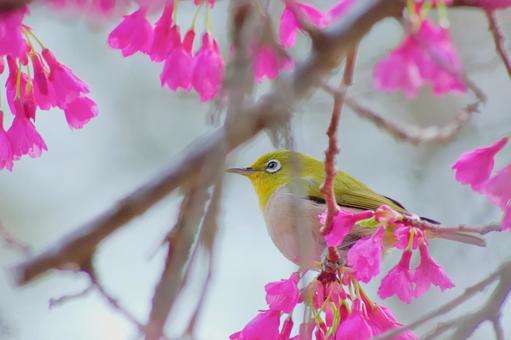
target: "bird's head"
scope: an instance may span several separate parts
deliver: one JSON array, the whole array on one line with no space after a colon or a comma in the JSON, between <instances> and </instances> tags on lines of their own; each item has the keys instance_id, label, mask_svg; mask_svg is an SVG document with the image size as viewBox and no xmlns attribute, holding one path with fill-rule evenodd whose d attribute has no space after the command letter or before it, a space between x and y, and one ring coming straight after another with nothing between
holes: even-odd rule
<instances>
[{"instance_id":1,"label":"bird's head","mask_svg":"<svg viewBox=\"0 0 511 340\"><path fill-rule=\"evenodd\" d=\"M225 171L242 175L250 179L259 198L260 206L264 209L269 198L275 191L285 185L290 184L293 175L300 179L304 179L308 177L313 177L321 181L323 174L323 164L319 161L313 158L303 154L286 150L280 150L267 153L258 158L253 164L248 167L242 168L232 168Z\"/></svg>"}]
</instances>

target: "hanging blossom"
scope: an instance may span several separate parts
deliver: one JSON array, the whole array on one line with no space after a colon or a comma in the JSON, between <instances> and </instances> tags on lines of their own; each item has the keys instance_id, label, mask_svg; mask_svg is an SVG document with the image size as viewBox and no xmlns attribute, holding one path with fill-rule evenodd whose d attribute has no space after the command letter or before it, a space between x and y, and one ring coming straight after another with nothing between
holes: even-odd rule
<instances>
[{"instance_id":1,"label":"hanging blossom","mask_svg":"<svg viewBox=\"0 0 511 340\"><path fill-rule=\"evenodd\" d=\"M496 172L492 175L496 155L504 148L510 137L503 137L491 145L474 149L466 152L462 154L452 167L455 171L455 178L459 183L470 185L473 190L484 195L494 204L503 210L504 214L501 224L501 230L511 230L511 163Z\"/></svg>"},{"instance_id":2,"label":"hanging blossom","mask_svg":"<svg viewBox=\"0 0 511 340\"><path fill-rule=\"evenodd\" d=\"M88 97L89 89L69 68L59 62L49 49L45 47L32 31L23 21L28 13L28 6L23 6L15 10L0 13L0 62L1 68L0 73L4 71L4 64L7 63L6 97L12 118L10 128L5 127L5 111L0 111L0 169L12 170L13 162L26 155L35 158L40 156L43 151L47 150L47 146L37 130L35 125L36 117L38 110L48 110L52 108L58 108L64 111L64 116L70 128L75 129L81 128L98 114L96 103ZM32 39L38 43L39 51L32 43Z\"/></svg>"},{"instance_id":3,"label":"hanging blossom","mask_svg":"<svg viewBox=\"0 0 511 340\"><path fill-rule=\"evenodd\" d=\"M298 289L298 279L303 274L293 273L290 278L266 284L266 300L268 304L268 309L262 310L240 331L230 335L230 340L253 339L312 339L313 334L316 339L370 339L393 329L404 326L396 320L391 311L369 299L352 273L343 270L337 273L321 274L302 289ZM300 312L298 318L303 322L297 326L293 318L293 311L302 303L306 310L306 316L304 320ZM393 339L406 340L419 339L411 331L405 330Z\"/></svg>"},{"instance_id":4,"label":"hanging blossom","mask_svg":"<svg viewBox=\"0 0 511 340\"><path fill-rule=\"evenodd\" d=\"M452 43L448 29L437 26L428 19L423 19L415 30L407 33L402 43L387 56L377 63L374 70L374 83L377 88L384 91L393 91L400 90L408 97L415 97L419 89L425 85L430 84L435 94L440 95L451 92L466 92L466 87L463 80L461 63L457 52Z\"/></svg>"},{"instance_id":5,"label":"hanging blossom","mask_svg":"<svg viewBox=\"0 0 511 340\"><path fill-rule=\"evenodd\" d=\"M219 95L223 82L225 66L217 40L210 33L210 10L215 4L215 0L193 0L197 7L197 11L191 26L182 37L181 28L174 19L176 15L177 8L174 4L174 0L162 1L161 13L154 25L150 21L148 15L150 2L142 2L137 10L125 16L122 21L110 34L108 40L110 47L120 50L123 57L128 57L138 52L147 55L154 62L163 62L163 69L160 75L160 83L162 87L166 87L173 91L180 89L187 91L195 90L199 94L201 101L209 101L214 99ZM202 7L207 7L206 14L207 30L201 35L201 46L194 51L195 29L195 23L198 12Z\"/></svg>"}]
</instances>

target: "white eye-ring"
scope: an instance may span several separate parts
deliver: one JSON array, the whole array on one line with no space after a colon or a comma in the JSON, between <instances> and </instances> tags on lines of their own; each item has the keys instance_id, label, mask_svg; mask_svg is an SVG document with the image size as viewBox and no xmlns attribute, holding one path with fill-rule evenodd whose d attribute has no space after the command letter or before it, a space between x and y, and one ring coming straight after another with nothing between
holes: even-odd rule
<instances>
[{"instance_id":1,"label":"white eye-ring","mask_svg":"<svg viewBox=\"0 0 511 340\"><path fill-rule=\"evenodd\" d=\"M269 160L265 165L265 168L266 172L270 173L274 173L280 170L281 169L281 165L280 161L272 159L273 160Z\"/></svg>"}]
</instances>

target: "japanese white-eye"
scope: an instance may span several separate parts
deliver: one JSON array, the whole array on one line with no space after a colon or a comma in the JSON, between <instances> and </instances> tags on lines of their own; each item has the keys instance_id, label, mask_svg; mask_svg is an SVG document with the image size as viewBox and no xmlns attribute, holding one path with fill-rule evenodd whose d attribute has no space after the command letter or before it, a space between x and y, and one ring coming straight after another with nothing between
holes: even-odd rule
<instances>
[{"instance_id":1,"label":"japanese white-eye","mask_svg":"<svg viewBox=\"0 0 511 340\"><path fill-rule=\"evenodd\" d=\"M230 168L227 172L243 175L250 179L258 196L269 234L281 253L296 264L308 266L320 259L325 247L324 239L320 232L321 225L318 216L326 209L324 197L321 191L321 187L325 179L324 163L304 154L287 150L279 150L262 155L251 166L244 168ZM343 171L338 171L335 176L334 183L335 197L338 205L344 209L355 210L373 210L385 204L397 212L412 216L401 204L394 200L377 193L360 181ZM484 245L484 240L474 235L460 232L446 234L430 235L434 237L445 238L462 242L479 245ZM366 228L361 235L360 229L355 228L352 233L346 237L342 247L347 248L362 236L375 229ZM423 218L424 220L435 223L435 221Z\"/></svg>"}]
</instances>

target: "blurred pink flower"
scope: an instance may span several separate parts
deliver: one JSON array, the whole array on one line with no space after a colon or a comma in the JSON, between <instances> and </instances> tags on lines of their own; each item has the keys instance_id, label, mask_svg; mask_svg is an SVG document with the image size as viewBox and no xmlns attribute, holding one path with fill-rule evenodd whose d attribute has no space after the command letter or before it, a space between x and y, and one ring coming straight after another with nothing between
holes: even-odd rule
<instances>
[{"instance_id":1,"label":"blurred pink flower","mask_svg":"<svg viewBox=\"0 0 511 340\"><path fill-rule=\"evenodd\" d=\"M174 8L174 0L170 0L165 6L160 18L155 25L152 43L148 53L152 61L159 62L164 61L169 55L172 50L180 45L180 36L178 26L172 24L172 15Z\"/></svg>"},{"instance_id":2,"label":"blurred pink flower","mask_svg":"<svg viewBox=\"0 0 511 340\"><path fill-rule=\"evenodd\" d=\"M76 129L80 129L86 124L94 117L98 115L98 109L96 103L90 98L85 96L81 96L74 99L68 103L64 106L64 111L67 122L70 127Z\"/></svg>"},{"instance_id":3,"label":"blurred pink flower","mask_svg":"<svg viewBox=\"0 0 511 340\"><path fill-rule=\"evenodd\" d=\"M202 37L202 45L195 57L192 76L192 84L195 90L199 93L201 101L207 101L211 100L217 96L222 86L224 71L224 63L216 39L212 38L208 33L204 33Z\"/></svg>"},{"instance_id":4,"label":"blurred pink flower","mask_svg":"<svg viewBox=\"0 0 511 340\"><path fill-rule=\"evenodd\" d=\"M379 274L382 255L384 250L383 241L385 231L385 227L379 227L374 233L373 235L364 238L356 242L354 246L349 249L347 256L347 264L353 269L355 277L359 280L367 283L375 276Z\"/></svg>"},{"instance_id":5,"label":"blurred pink flower","mask_svg":"<svg viewBox=\"0 0 511 340\"><path fill-rule=\"evenodd\" d=\"M363 312L360 305L360 300L356 300L353 304L351 312L347 319L343 320L337 330L335 338L337 340L350 340L354 339L361 340L371 339L374 335L371 327L368 322L366 317Z\"/></svg>"},{"instance_id":6,"label":"blurred pink flower","mask_svg":"<svg viewBox=\"0 0 511 340\"><path fill-rule=\"evenodd\" d=\"M416 269L413 279L416 285L415 292L415 297L419 297L429 290L431 284L439 287L442 292L446 289L454 287L452 281L447 276L443 270L429 255L427 247L424 243L421 243L419 247L421 261L419 265Z\"/></svg>"},{"instance_id":7,"label":"blurred pink flower","mask_svg":"<svg viewBox=\"0 0 511 340\"><path fill-rule=\"evenodd\" d=\"M253 56L253 61L252 65L254 76L257 81L261 81L265 76L271 80L276 78L281 70L287 68L292 67L293 63L289 57L282 55L273 47L269 45L262 45L255 49Z\"/></svg>"},{"instance_id":8,"label":"blurred pink flower","mask_svg":"<svg viewBox=\"0 0 511 340\"><path fill-rule=\"evenodd\" d=\"M327 12L325 17L328 22L329 23L343 16L346 12L355 2L355 0L338 0L336 4L331 7Z\"/></svg>"},{"instance_id":9,"label":"blurred pink flower","mask_svg":"<svg viewBox=\"0 0 511 340\"><path fill-rule=\"evenodd\" d=\"M11 143L13 159L18 160L24 155L28 155L33 158L39 157L43 150L47 150L46 144L36 130L34 125L32 123L26 116L16 115L11 126L7 132L7 134Z\"/></svg>"},{"instance_id":10,"label":"blurred pink flower","mask_svg":"<svg viewBox=\"0 0 511 340\"><path fill-rule=\"evenodd\" d=\"M260 339L277 340L279 336L280 312L271 310L262 311L253 319L239 332L232 334L230 337L231 340L251 340Z\"/></svg>"},{"instance_id":11,"label":"blurred pink flower","mask_svg":"<svg viewBox=\"0 0 511 340\"><path fill-rule=\"evenodd\" d=\"M511 198L511 163L500 170L485 183L482 188L483 193L496 205L503 209L508 208L508 204Z\"/></svg>"},{"instance_id":12,"label":"blurred pink flower","mask_svg":"<svg viewBox=\"0 0 511 340\"><path fill-rule=\"evenodd\" d=\"M4 168L12 172L13 162L13 156L12 152L11 143L5 130L3 126L3 111L0 110L0 170Z\"/></svg>"},{"instance_id":13,"label":"blurred pink flower","mask_svg":"<svg viewBox=\"0 0 511 340\"><path fill-rule=\"evenodd\" d=\"M0 12L0 57L7 55L14 57L19 58L26 54L27 48L27 44L22 33L22 23L25 16L28 12L28 7L25 5L13 10L9 10Z\"/></svg>"},{"instance_id":14,"label":"blurred pink flower","mask_svg":"<svg viewBox=\"0 0 511 340\"><path fill-rule=\"evenodd\" d=\"M185 90L189 90L193 87L191 82L193 69L194 59L192 55L192 50L195 33L193 30L189 30L184 37L182 45L180 42L171 52L165 62L163 70L160 76L161 87L165 85L172 90L176 91L179 87ZM179 35L179 29L177 26L175 28Z\"/></svg>"},{"instance_id":15,"label":"blurred pink flower","mask_svg":"<svg viewBox=\"0 0 511 340\"><path fill-rule=\"evenodd\" d=\"M298 29L300 29L301 25L290 4L287 3L281 15L280 20L279 36L281 45L286 48L294 46ZM319 28L325 27L327 23L327 17L312 5L297 1L293 1L293 5L295 6L295 10L301 14L305 20L309 20L310 23Z\"/></svg>"},{"instance_id":16,"label":"blurred pink flower","mask_svg":"<svg viewBox=\"0 0 511 340\"><path fill-rule=\"evenodd\" d=\"M212 7L214 6L215 2L215 0L194 0L194 4L197 5L201 5L202 3L206 3L206 2Z\"/></svg>"},{"instance_id":17,"label":"blurred pink flower","mask_svg":"<svg viewBox=\"0 0 511 340\"><path fill-rule=\"evenodd\" d=\"M374 72L374 81L377 88L384 91L402 90L408 98L416 96L419 88L426 82L431 83L434 93L438 95L453 91L462 93L466 90L461 73L461 64L457 52L452 44L448 30L434 25L428 20L423 20L417 32L408 34L399 47L393 50L388 57L381 60L376 64Z\"/></svg>"},{"instance_id":18,"label":"blurred pink flower","mask_svg":"<svg viewBox=\"0 0 511 340\"><path fill-rule=\"evenodd\" d=\"M400 262L395 267L389 271L382 281L378 291L379 296L383 299L387 298L395 294L399 299L405 303L410 303L414 295L413 276L410 270L410 263L412 252L407 250L403 252Z\"/></svg>"},{"instance_id":19,"label":"blurred pink flower","mask_svg":"<svg viewBox=\"0 0 511 340\"><path fill-rule=\"evenodd\" d=\"M60 108L64 108L67 104L69 102L83 94L89 93L89 89L87 85L74 74L69 68L57 61L53 54L47 49L45 49L41 52L43 57L50 69L49 79L52 87L53 87L55 96L55 101Z\"/></svg>"},{"instance_id":20,"label":"blurred pink flower","mask_svg":"<svg viewBox=\"0 0 511 340\"><path fill-rule=\"evenodd\" d=\"M291 313L295 307L299 299L299 290L297 286L299 278L298 273L293 273L289 279L281 280L277 282L271 282L265 285L266 297L266 301L268 305L271 310L280 311L287 313Z\"/></svg>"},{"instance_id":21,"label":"blurred pink flower","mask_svg":"<svg viewBox=\"0 0 511 340\"><path fill-rule=\"evenodd\" d=\"M33 83L33 88L34 98L36 103L38 107L44 110L47 110L56 105L56 101L55 94L53 87L49 79L49 72L46 70L44 65L39 54L31 53L31 59L34 72Z\"/></svg>"},{"instance_id":22,"label":"blurred pink flower","mask_svg":"<svg viewBox=\"0 0 511 340\"><path fill-rule=\"evenodd\" d=\"M503 137L495 143L489 146L478 148L470 151L464 152L452 166L451 168L455 170L455 177L457 181L463 184L467 184L471 186L473 190L478 191L480 190L482 186L490 176L494 166L494 161L495 155L508 143L508 137Z\"/></svg>"},{"instance_id":23,"label":"blurred pink flower","mask_svg":"<svg viewBox=\"0 0 511 340\"><path fill-rule=\"evenodd\" d=\"M332 223L332 228L328 234L325 237L326 242L329 247L334 247L340 245L344 239L346 235L350 233L356 223L362 220L370 218L374 216L374 212L370 210L359 212L352 212L348 210L343 209L339 209L339 210L334 217ZM323 225L326 221L326 212L320 215L320 220Z\"/></svg>"},{"instance_id":24,"label":"blurred pink flower","mask_svg":"<svg viewBox=\"0 0 511 340\"><path fill-rule=\"evenodd\" d=\"M141 7L136 11L129 15L124 16L123 21L108 35L108 43L112 48L121 50L123 56L126 57L131 55L139 51L143 53L148 53L152 43L153 35L153 29L146 17L147 12L147 8Z\"/></svg>"}]
</instances>

